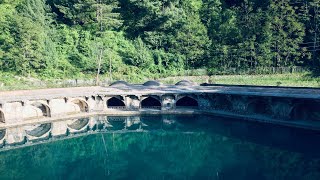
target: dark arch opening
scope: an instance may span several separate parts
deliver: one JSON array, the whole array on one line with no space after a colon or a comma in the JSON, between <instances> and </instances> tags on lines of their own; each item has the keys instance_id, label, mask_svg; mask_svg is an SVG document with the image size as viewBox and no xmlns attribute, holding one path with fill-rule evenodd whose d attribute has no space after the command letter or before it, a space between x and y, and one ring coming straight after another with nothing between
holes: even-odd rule
<instances>
[{"instance_id":1,"label":"dark arch opening","mask_svg":"<svg viewBox=\"0 0 320 180\"><path fill-rule=\"evenodd\" d=\"M141 101L141 108L153 108L157 109L161 108L161 104L160 101L152 97L149 97Z\"/></svg>"},{"instance_id":2,"label":"dark arch opening","mask_svg":"<svg viewBox=\"0 0 320 180\"><path fill-rule=\"evenodd\" d=\"M39 102L34 102L36 103L32 103L31 105L36 107L40 109L42 112L43 116L47 117L51 117L51 115L50 108L46 105Z\"/></svg>"},{"instance_id":3,"label":"dark arch opening","mask_svg":"<svg viewBox=\"0 0 320 180\"><path fill-rule=\"evenodd\" d=\"M190 97L186 96L187 97L184 97L180 99L176 102L176 107L198 107L198 103L197 100L194 99Z\"/></svg>"},{"instance_id":4,"label":"dark arch opening","mask_svg":"<svg viewBox=\"0 0 320 180\"><path fill-rule=\"evenodd\" d=\"M248 104L247 109L248 112L254 114L268 114L270 111L269 105L266 101L260 100L256 100Z\"/></svg>"},{"instance_id":5,"label":"dark arch opening","mask_svg":"<svg viewBox=\"0 0 320 180\"><path fill-rule=\"evenodd\" d=\"M0 110L0 121L1 123L5 123L5 117L3 111Z\"/></svg>"},{"instance_id":6,"label":"dark arch opening","mask_svg":"<svg viewBox=\"0 0 320 180\"><path fill-rule=\"evenodd\" d=\"M84 101L79 99L74 99L76 100L72 100L71 102L79 106L81 112L88 112L89 110L88 104Z\"/></svg>"},{"instance_id":7,"label":"dark arch opening","mask_svg":"<svg viewBox=\"0 0 320 180\"><path fill-rule=\"evenodd\" d=\"M107 101L107 107L110 108L121 107L125 107L125 103L119 99L115 97L113 97Z\"/></svg>"},{"instance_id":8,"label":"dark arch opening","mask_svg":"<svg viewBox=\"0 0 320 180\"><path fill-rule=\"evenodd\" d=\"M290 117L291 120L308 120L319 121L320 119L320 107L318 103L314 102L304 102L302 103L301 103L294 105L293 109L291 110Z\"/></svg>"},{"instance_id":9,"label":"dark arch opening","mask_svg":"<svg viewBox=\"0 0 320 180\"><path fill-rule=\"evenodd\" d=\"M214 102L213 106L215 109L222 110L232 110L232 104L226 95L218 95L214 98Z\"/></svg>"}]
</instances>

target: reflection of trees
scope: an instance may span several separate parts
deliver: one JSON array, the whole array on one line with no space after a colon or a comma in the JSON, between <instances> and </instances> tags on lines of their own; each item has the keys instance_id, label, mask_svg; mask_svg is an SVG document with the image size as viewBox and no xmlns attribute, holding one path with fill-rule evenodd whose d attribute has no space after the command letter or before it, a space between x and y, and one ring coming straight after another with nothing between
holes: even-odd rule
<instances>
[{"instance_id":1,"label":"reflection of trees","mask_svg":"<svg viewBox=\"0 0 320 180\"><path fill-rule=\"evenodd\" d=\"M101 134L87 136L17 149L0 153L0 170L1 178L8 179L16 178L43 179L49 175L53 179L89 179L93 178L98 179L108 176L108 171L110 175L108 179L124 179L128 178L141 179L165 179L169 178L180 179L201 178L220 179L295 179L298 177L304 177L308 179L319 179L320 175L318 171L320 167L320 163L319 159L314 159L303 156L303 154L291 152L243 141L235 138L230 138L220 135L202 132L186 133L176 132L156 131L152 132L116 133L103 134L106 145L105 150Z\"/></svg>"}]
</instances>

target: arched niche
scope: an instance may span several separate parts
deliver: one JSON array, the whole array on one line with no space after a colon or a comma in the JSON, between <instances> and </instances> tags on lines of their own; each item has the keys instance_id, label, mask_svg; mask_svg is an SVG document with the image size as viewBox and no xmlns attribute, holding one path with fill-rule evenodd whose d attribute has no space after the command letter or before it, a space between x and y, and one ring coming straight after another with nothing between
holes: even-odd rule
<instances>
[{"instance_id":1,"label":"arched niche","mask_svg":"<svg viewBox=\"0 0 320 180\"><path fill-rule=\"evenodd\" d=\"M176 107L198 107L198 101L193 98L189 97L190 96L186 96L184 97L179 99L176 103Z\"/></svg>"},{"instance_id":2,"label":"arched niche","mask_svg":"<svg viewBox=\"0 0 320 180\"><path fill-rule=\"evenodd\" d=\"M89 112L89 107L86 101L79 99L73 99L71 102L75 104L79 107L81 113L82 112Z\"/></svg>"},{"instance_id":3,"label":"arched niche","mask_svg":"<svg viewBox=\"0 0 320 180\"><path fill-rule=\"evenodd\" d=\"M222 94L218 94L214 97L213 98L213 107L218 110L232 110L232 102L231 102L229 97L226 95Z\"/></svg>"},{"instance_id":4,"label":"arched niche","mask_svg":"<svg viewBox=\"0 0 320 180\"><path fill-rule=\"evenodd\" d=\"M113 97L108 100L107 101L107 106L108 108L112 108L125 107L126 106L124 102L118 98L117 97Z\"/></svg>"},{"instance_id":5,"label":"arched niche","mask_svg":"<svg viewBox=\"0 0 320 180\"><path fill-rule=\"evenodd\" d=\"M316 121L320 121L320 103L315 101L303 101L305 102L296 103L294 104L290 113L290 120L307 120Z\"/></svg>"},{"instance_id":6,"label":"arched niche","mask_svg":"<svg viewBox=\"0 0 320 180\"><path fill-rule=\"evenodd\" d=\"M41 110L42 114L42 116L49 117L51 117L51 110L49 106L43 103L39 102L35 102L30 105L33 106Z\"/></svg>"},{"instance_id":7,"label":"arched niche","mask_svg":"<svg viewBox=\"0 0 320 180\"><path fill-rule=\"evenodd\" d=\"M263 115L270 114L271 109L269 103L265 100L255 99L248 103L247 110L248 113L253 114L259 114Z\"/></svg>"},{"instance_id":8,"label":"arched niche","mask_svg":"<svg viewBox=\"0 0 320 180\"><path fill-rule=\"evenodd\" d=\"M148 97L142 100L141 103L141 108L148 108L157 109L161 108L161 102L157 99L153 97L149 96L151 97Z\"/></svg>"}]
</instances>

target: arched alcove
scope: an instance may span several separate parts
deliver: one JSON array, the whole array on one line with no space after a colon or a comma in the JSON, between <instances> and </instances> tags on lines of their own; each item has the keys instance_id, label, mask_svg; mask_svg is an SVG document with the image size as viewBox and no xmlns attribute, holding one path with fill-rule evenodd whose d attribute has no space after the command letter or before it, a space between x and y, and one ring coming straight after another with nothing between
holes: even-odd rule
<instances>
[{"instance_id":1,"label":"arched alcove","mask_svg":"<svg viewBox=\"0 0 320 180\"><path fill-rule=\"evenodd\" d=\"M4 114L2 110L0 110L0 121L1 123L5 123L5 118Z\"/></svg>"},{"instance_id":2,"label":"arched alcove","mask_svg":"<svg viewBox=\"0 0 320 180\"><path fill-rule=\"evenodd\" d=\"M180 99L176 102L176 107L198 107L198 101L188 96L186 96Z\"/></svg>"},{"instance_id":3,"label":"arched alcove","mask_svg":"<svg viewBox=\"0 0 320 180\"><path fill-rule=\"evenodd\" d=\"M147 98L141 101L141 108L148 108L157 109L161 108L161 104L159 100L153 97L147 97Z\"/></svg>"},{"instance_id":4,"label":"arched alcove","mask_svg":"<svg viewBox=\"0 0 320 180\"><path fill-rule=\"evenodd\" d=\"M222 95L218 94L218 96L217 94L215 98L214 96L213 103L213 107L218 110L232 110L232 104L228 97L226 95Z\"/></svg>"},{"instance_id":5,"label":"arched alcove","mask_svg":"<svg viewBox=\"0 0 320 180\"><path fill-rule=\"evenodd\" d=\"M47 117L51 117L51 110L49 106L44 104L40 102L35 102L31 104L33 106L41 110L43 116Z\"/></svg>"},{"instance_id":6,"label":"arched alcove","mask_svg":"<svg viewBox=\"0 0 320 180\"><path fill-rule=\"evenodd\" d=\"M75 99L71 101L73 103L77 105L78 106L79 106L81 112L88 112L89 111L89 107L87 103L88 102L86 102L83 100L77 99Z\"/></svg>"},{"instance_id":7,"label":"arched alcove","mask_svg":"<svg viewBox=\"0 0 320 180\"><path fill-rule=\"evenodd\" d=\"M307 102L295 103L293 107L290 114L290 120L307 120L320 121L320 107L319 103L311 101L305 101Z\"/></svg>"},{"instance_id":8,"label":"arched alcove","mask_svg":"<svg viewBox=\"0 0 320 180\"><path fill-rule=\"evenodd\" d=\"M107 106L108 108L112 108L125 107L125 103L121 100L115 97L110 98L107 102Z\"/></svg>"},{"instance_id":9,"label":"arched alcove","mask_svg":"<svg viewBox=\"0 0 320 180\"><path fill-rule=\"evenodd\" d=\"M250 102L247 107L247 112L251 113L252 114L263 114L261 115L269 114L270 112L270 107L267 101L263 100L254 100Z\"/></svg>"}]
</instances>

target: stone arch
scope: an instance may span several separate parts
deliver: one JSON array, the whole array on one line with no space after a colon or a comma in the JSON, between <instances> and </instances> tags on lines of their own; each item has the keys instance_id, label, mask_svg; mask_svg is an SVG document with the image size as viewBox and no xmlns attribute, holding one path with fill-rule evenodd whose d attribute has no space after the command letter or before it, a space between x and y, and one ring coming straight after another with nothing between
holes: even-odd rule
<instances>
[{"instance_id":1,"label":"stone arch","mask_svg":"<svg viewBox=\"0 0 320 180\"><path fill-rule=\"evenodd\" d=\"M320 119L320 110L319 103L318 103L314 101L302 101L304 102L295 103L292 108L289 117L290 115L290 120L308 120L319 121Z\"/></svg>"},{"instance_id":2,"label":"stone arch","mask_svg":"<svg viewBox=\"0 0 320 180\"><path fill-rule=\"evenodd\" d=\"M4 113L0 108L0 121L1 123L5 123L5 117Z\"/></svg>"},{"instance_id":3,"label":"stone arch","mask_svg":"<svg viewBox=\"0 0 320 180\"><path fill-rule=\"evenodd\" d=\"M51 110L49 106L41 102L34 102L30 105L33 106L41 110L42 114L42 116L49 117L51 117Z\"/></svg>"},{"instance_id":4,"label":"stone arch","mask_svg":"<svg viewBox=\"0 0 320 180\"><path fill-rule=\"evenodd\" d=\"M247 106L247 112L251 113L252 114L260 114L264 115L266 114L270 114L271 108L270 109L270 105L266 100L260 99L255 99L251 101L250 101Z\"/></svg>"},{"instance_id":5,"label":"stone arch","mask_svg":"<svg viewBox=\"0 0 320 180\"><path fill-rule=\"evenodd\" d=\"M177 107L197 107L199 106L198 101L194 98L187 96L185 96L183 97L178 100L177 99L176 106Z\"/></svg>"},{"instance_id":6,"label":"stone arch","mask_svg":"<svg viewBox=\"0 0 320 180\"><path fill-rule=\"evenodd\" d=\"M213 107L218 110L232 110L232 102L231 102L229 97L227 95L221 94L217 94L213 99Z\"/></svg>"},{"instance_id":7,"label":"stone arch","mask_svg":"<svg viewBox=\"0 0 320 180\"><path fill-rule=\"evenodd\" d=\"M156 109L161 108L161 104L160 100L152 96L150 96L142 100L140 104L141 108L154 108Z\"/></svg>"},{"instance_id":8,"label":"stone arch","mask_svg":"<svg viewBox=\"0 0 320 180\"><path fill-rule=\"evenodd\" d=\"M107 107L110 108L120 107L124 107L126 106L124 102L120 99L116 97L113 97L107 100Z\"/></svg>"},{"instance_id":9,"label":"stone arch","mask_svg":"<svg viewBox=\"0 0 320 180\"><path fill-rule=\"evenodd\" d=\"M75 104L79 107L81 113L82 112L89 112L89 108L88 104L85 100L79 99L73 99L71 102Z\"/></svg>"}]
</instances>

